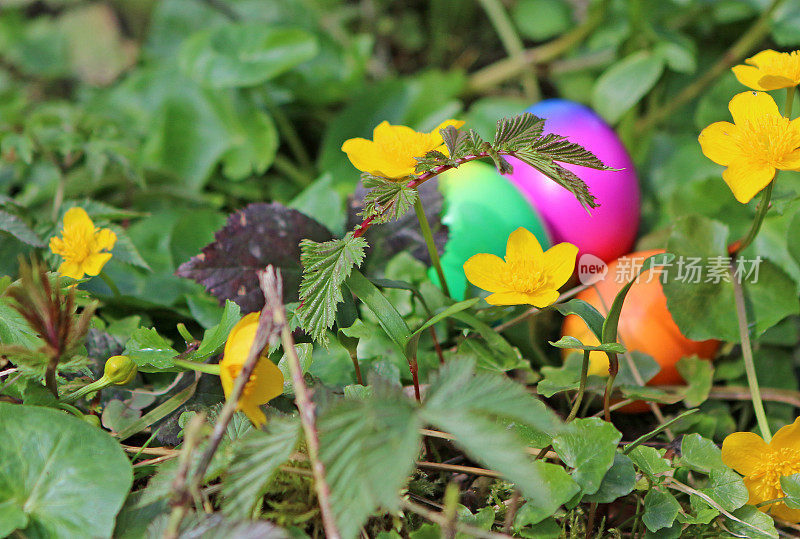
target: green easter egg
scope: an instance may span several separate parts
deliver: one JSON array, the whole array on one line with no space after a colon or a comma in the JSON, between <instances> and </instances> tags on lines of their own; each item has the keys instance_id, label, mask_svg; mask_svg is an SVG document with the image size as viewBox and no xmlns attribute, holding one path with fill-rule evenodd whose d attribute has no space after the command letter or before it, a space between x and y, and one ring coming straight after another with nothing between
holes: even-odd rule
<instances>
[{"instance_id":1,"label":"green easter egg","mask_svg":"<svg viewBox=\"0 0 800 539\"><path fill-rule=\"evenodd\" d=\"M458 300L463 299L468 286L462 266L472 256L479 253L490 253L504 258L508 236L519 227L524 227L535 235L544 249L549 248L550 242L543 223L531 205L509 180L498 174L493 166L480 162L469 162L439 176L439 186L444 198L442 222L449 227L449 236L441 260L444 274L453 297ZM438 279L434 269L430 268L429 277L438 284Z\"/></svg>"}]
</instances>

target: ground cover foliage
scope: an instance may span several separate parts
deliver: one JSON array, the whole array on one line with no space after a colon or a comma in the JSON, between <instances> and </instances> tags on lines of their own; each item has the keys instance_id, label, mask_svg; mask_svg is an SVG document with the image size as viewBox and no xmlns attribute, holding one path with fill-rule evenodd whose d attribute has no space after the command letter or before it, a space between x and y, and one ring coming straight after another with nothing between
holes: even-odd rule
<instances>
[{"instance_id":1,"label":"ground cover foliage","mask_svg":"<svg viewBox=\"0 0 800 539\"><path fill-rule=\"evenodd\" d=\"M796 362L800 281L800 174L782 170L759 233L745 249L737 251L758 213L757 202L738 203L721 177L722 168L704 156L697 135L715 121L730 121L729 100L745 90L729 68L765 49L800 49L800 1L614 0L435 0L414 2L317 0L8 0L0 3L0 491L0 536L25 537L564 537L773 537L800 533L789 512L800 507L800 461L789 457L775 478L781 489L757 508L748 473L724 457L721 445L731 433L777 431L770 447L788 444L800 401ZM545 121L523 110L546 96L588 104L615 128L636 163L643 199L637 250L666 248L667 254L648 258L644 271L687 258L761 257L758 282L666 280L663 286L670 314L687 338L722 341L714 362L686 356L676 365L687 385L646 386L661 369L657 361L618 342L617 327L627 288L616 297L607 315L569 296L547 307L489 305L476 287L460 302L433 282L436 253L448 240L436 175L478 158L507 173L511 156L540 171L591 210L598 202L573 167L609 168L588 150L544 129ZM450 117L465 121L441 130L442 146L417 157L413 172L401 180L355 169L341 147L345 140L368 136L384 120L429 134ZM259 350L232 362L233 332L259 311L252 329L280 374L284 391L262 408L267 422L256 428L247 407L235 408L259 391L245 382ZM86 238L107 229L116 238L100 274L71 280L50 246L84 216L92 223ZM587 376L579 349L608 354L616 377ZM565 315L583 318L599 345L558 334ZM765 412L759 412L748 389L751 365L760 383ZM640 414L618 413L631 399L650 402ZM750 344L742 347L741 310ZM783 89L772 92L782 108Z\"/></svg>"}]
</instances>

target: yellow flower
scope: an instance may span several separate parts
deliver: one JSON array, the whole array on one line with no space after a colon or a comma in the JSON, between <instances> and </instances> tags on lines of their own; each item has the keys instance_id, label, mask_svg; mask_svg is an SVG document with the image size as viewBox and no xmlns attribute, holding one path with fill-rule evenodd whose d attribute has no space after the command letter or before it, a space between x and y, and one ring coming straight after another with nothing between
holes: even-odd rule
<instances>
[{"instance_id":1,"label":"yellow flower","mask_svg":"<svg viewBox=\"0 0 800 539\"><path fill-rule=\"evenodd\" d=\"M104 265L111 259L112 254L103 250L112 250L117 238L115 233L109 229L97 229L85 210L79 207L73 207L65 213L63 223L62 238L55 237L51 238L49 246L52 252L63 257L64 261L60 266L58 270L60 274L76 279L80 279L86 274L92 276L98 275Z\"/></svg>"},{"instance_id":2,"label":"yellow flower","mask_svg":"<svg viewBox=\"0 0 800 539\"><path fill-rule=\"evenodd\" d=\"M736 432L731 434L724 440L722 448L722 459L724 463L744 476L744 482L749 492L749 504L756 505L762 502L784 497L780 484L780 477L800 473L800 417L791 424L780 428L768 445L761 437L752 432ZM790 522L800 522L800 510L790 508L783 503L772 503L758 509Z\"/></svg>"},{"instance_id":3,"label":"yellow flower","mask_svg":"<svg viewBox=\"0 0 800 539\"><path fill-rule=\"evenodd\" d=\"M714 162L727 167L722 176L739 202L746 203L773 180L776 170L794 170L800 168L800 119L791 121L781 115L772 97L765 93L748 91L735 95L728 105L735 124L724 122L713 123L701 132L699 140L703 153Z\"/></svg>"},{"instance_id":4,"label":"yellow flower","mask_svg":"<svg viewBox=\"0 0 800 539\"><path fill-rule=\"evenodd\" d=\"M477 254L468 259L463 266L467 279L477 287L493 293L485 299L490 305L507 305L528 304L541 308L554 303L559 296L558 290L573 274L578 248L570 243L560 243L544 252L534 234L521 227L510 234L507 244L505 260L492 254Z\"/></svg>"},{"instance_id":5,"label":"yellow flower","mask_svg":"<svg viewBox=\"0 0 800 539\"><path fill-rule=\"evenodd\" d=\"M732 68L737 79L744 85L757 90L766 91L796 86L800 83L800 50L789 53L783 53L772 50L765 50L744 61L749 65L738 65Z\"/></svg>"},{"instance_id":6,"label":"yellow flower","mask_svg":"<svg viewBox=\"0 0 800 539\"><path fill-rule=\"evenodd\" d=\"M450 119L442 123L429 133L421 133L402 125L392 125L385 121L379 124L373 131L373 141L362 138L353 138L344 142L342 149L356 168L364 172L391 179L400 179L415 174L416 158L421 157L434 149L448 156L448 152L439 131L448 126L461 127L465 122Z\"/></svg>"},{"instance_id":7,"label":"yellow flower","mask_svg":"<svg viewBox=\"0 0 800 539\"><path fill-rule=\"evenodd\" d=\"M283 393L284 376L279 368L267 357L262 355L248 381L239 400L238 407L258 428L266 422L266 417L259 407ZM256 333L260 312L255 312L245 316L234 326L229 335L224 350L223 358L220 362L220 378L226 398L232 391L236 380L247 357Z\"/></svg>"}]
</instances>

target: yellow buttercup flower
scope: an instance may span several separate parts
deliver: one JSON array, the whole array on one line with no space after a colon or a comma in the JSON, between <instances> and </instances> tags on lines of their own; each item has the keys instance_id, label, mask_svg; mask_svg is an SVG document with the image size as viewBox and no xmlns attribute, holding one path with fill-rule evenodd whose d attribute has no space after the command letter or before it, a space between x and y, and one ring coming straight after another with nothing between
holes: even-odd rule
<instances>
[{"instance_id":1,"label":"yellow buttercup flower","mask_svg":"<svg viewBox=\"0 0 800 539\"><path fill-rule=\"evenodd\" d=\"M790 53L783 53L772 50L765 50L745 60L746 65L739 65L731 68L737 79L743 84L755 90L766 91L796 86L800 83L800 51L794 51Z\"/></svg>"},{"instance_id":2,"label":"yellow buttercup flower","mask_svg":"<svg viewBox=\"0 0 800 539\"><path fill-rule=\"evenodd\" d=\"M477 287L493 293L485 299L491 305L509 305L528 304L541 308L554 303L559 296L558 290L572 275L575 265L578 250L576 246L568 243L560 243L543 252L535 235L521 227L510 234L507 243L505 260L493 254L477 254L468 259L463 266L467 279Z\"/></svg>"},{"instance_id":3,"label":"yellow buttercup flower","mask_svg":"<svg viewBox=\"0 0 800 539\"><path fill-rule=\"evenodd\" d=\"M284 376L279 368L264 355L259 360L249 380L246 384L238 404L238 409L244 412L257 428L266 423L266 417L259 407L283 393ZM260 313L256 312L245 316L234 326L229 335L224 349L223 358L220 362L220 379L226 397L232 392L235 381L247 357L255 336Z\"/></svg>"},{"instance_id":4,"label":"yellow buttercup flower","mask_svg":"<svg viewBox=\"0 0 800 539\"><path fill-rule=\"evenodd\" d=\"M784 497L780 484L780 477L800 473L800 417L791 424L780 428L768 445L758 434L750 432L737 432L730 435L724 440L722 448L722 459L724 463L744 476L744 482L749 492L748 504L756 505L762 502ZM783 503L771 503L758 509L790 522L800 522L800 510L790 508Z\"/></svg>"},{"instance_id":5,"label":"yellow buttercup flower","mask_svg":"<svg viewBox=\"0 0 800 539\"><path fill-rule=\"evenodd\" d=\"M356 168L364 172L391 179L400 179L415 174L416 158L421 157L433 150L449 155L439 130L449 126L461 127L465 122L450 119L442 123L429 133L422 133L401 125L392 125L385 121L381 123L373 130L373 141L362 138L353 138L344 142L342 149Z\"/></svg>"},{"instance_id":6,"label":"yellow buttercup flower","mask_svg":"<svg viewBox=\"0 0 800 539\"><path fill-rule=\"evenodd\" d=\"M790 120L782 116L772 97L765 93L748 91L735 95L728 105L734 122L716 122L704 129L698 137L703 153L714 162L727 167L722 176L739 202L746 203L773 180L777 170L794 170L800 168L800 119Z\"/></svg>"},{"instance_id":7,"label":"yellow buttercup flower","mask_svg":"<svg viewBox=\"0 0 800 539\"><path fill-rule=\"evenodd\" d=\"M85 275L95 276L99 274L105 264L111 259L112 255L109 251L113 248L117 238L114 232L107 228L98 229L94 224L84 209L76 206L68 210L64 216L61 237L52 237L49 246L52 252L63 257L64 261L60 266L58 270L60 274L76 279L80 279Z\"/></svg>"}]
</instances>

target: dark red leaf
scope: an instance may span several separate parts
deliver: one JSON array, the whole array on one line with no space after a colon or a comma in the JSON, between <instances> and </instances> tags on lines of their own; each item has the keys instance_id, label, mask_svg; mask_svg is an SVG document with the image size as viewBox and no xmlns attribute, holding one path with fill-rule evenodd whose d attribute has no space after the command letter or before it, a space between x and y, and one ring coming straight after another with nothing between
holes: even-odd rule
<instances>
[{"instance_id":1,"label":"dark red leaf","mask_svg":"<svg viewBox=\"0 0 800 539\"><path fill-rule=\"evenodd\" d=\"M332 238L332 234L321 224L300 212L277 203L254 203L229 216L226 225L215 234L215 241L203 248L201 253L183 264L176 270L176 275L194 280L202 285L222 302L226 299L236 302L244 313L260 310L264 303L263 295L259 288L256 272L271 264L280 269L284 280L284 302L297 301L301 273L299 241L305 238L321 243Z\"/></svg>"}]
</instances>

